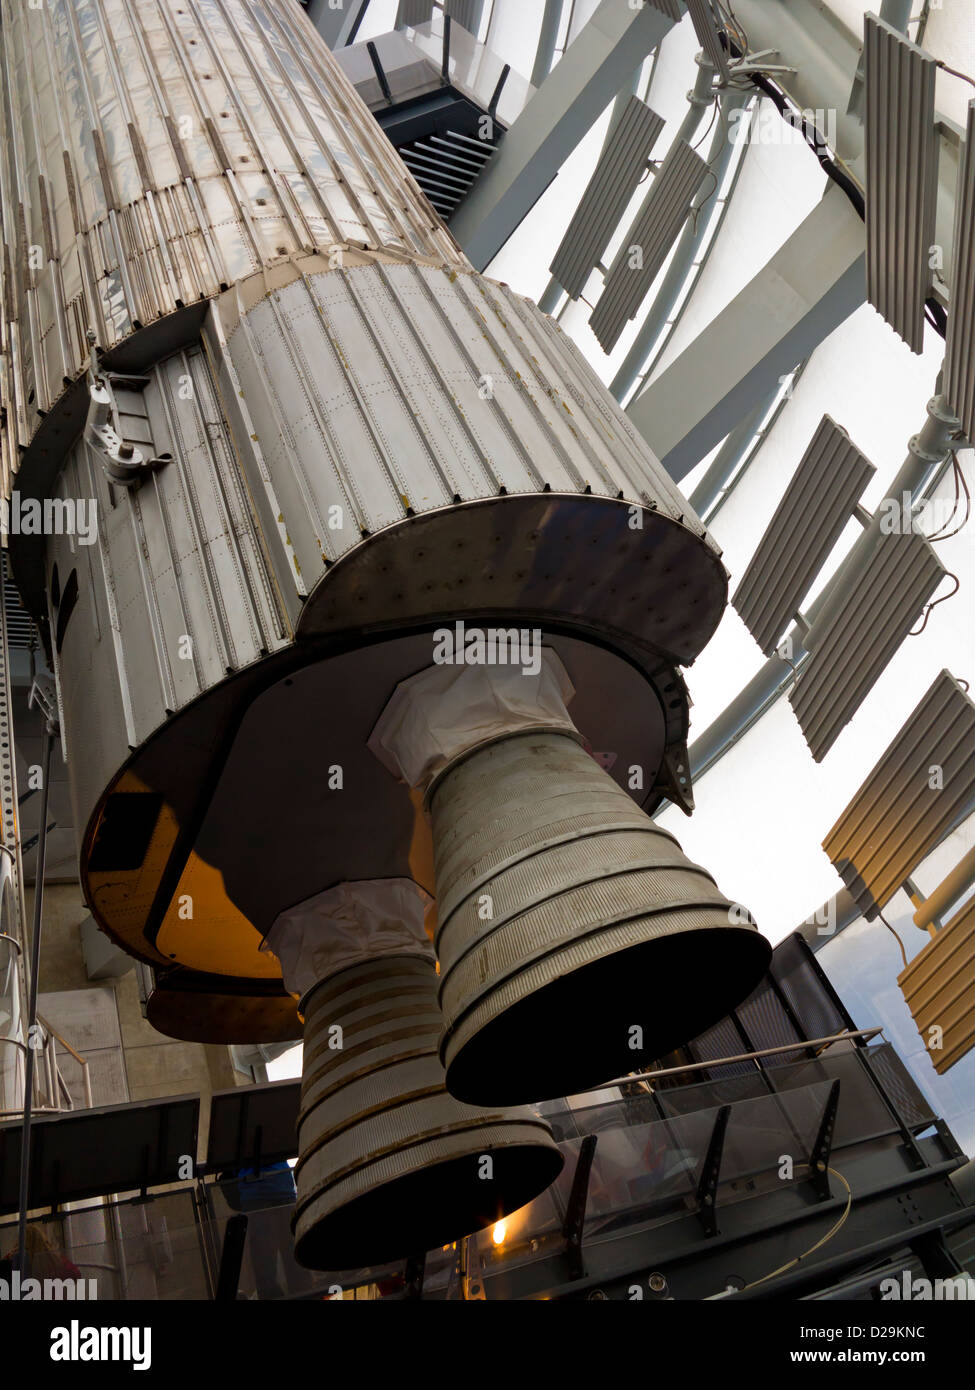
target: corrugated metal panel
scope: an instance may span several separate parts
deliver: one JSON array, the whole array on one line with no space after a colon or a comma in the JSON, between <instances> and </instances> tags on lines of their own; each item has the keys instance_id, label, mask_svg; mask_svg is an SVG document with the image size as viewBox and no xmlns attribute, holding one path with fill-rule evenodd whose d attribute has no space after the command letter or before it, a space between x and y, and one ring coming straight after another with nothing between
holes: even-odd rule
<instances>
[{"instance_id":1,"label":"corrugated metal panel","mask_svg":"<svg viewBox=\"0 0 975 1390\"><path fill-rule=\"evenodd\" d=\"M620 221L646 167L648 157L665 124L664 120L636 97L631 97L607 146L600 158L550 267L551 272L573 300L583 292L587 278L601 256Z\"/></svg>"},{"instance_id":2,"label":"corrugated metal panel","mask_svg":"<svg viewBox=\"0 0 975 1390\"><path fill-rule=\"evenodd\" d=\"M430 21L433 10L433 0L399 0L395 24L396 29L404 27L416 27Z\"/></svg>"},{"instance_id":3,"label":"corrugated metal panel","mask_svg":"<svg viewBox=\"0 0 975 1390\"><path fill-rule=\"evenodd\" d=\"M897 978L937 1074L944 1074L975 1046L975 898L971 898L933 938Z\"/></svg>"},{"instance_id":4,"label":"corrugated metal panel","mask_svg":"<svg viewBox=\"0 0 975 1390\"><path fill-rule=\"evenodd\" d=\"M724 27L709 0L685 0L699 42L716 70L724 76L727 70L727 54L720 41L719 33Z\"/></svg>"},{"instance_id":5,"label":"corrugated metal panel","mask_svg":"<svg viewBox=\"0 0 975 1390\"><path fill-rule=\"evenodd\" d=\"M107 351L139 328L297 253L352 242L465 266L465 260L308 19L295 5L259 0L115 0L111 3L28 6L3 1L0 73L0 170L5 298L4 391L14 460L65 386L87 366L89 326ZM44 248L40 267L28 258L25 246Z\"/></svg>"},{"instance_id":6,"label":"corrugated metal panel","mask_svg":"<svg viewBox=\"0 0 975 1390\"><path fill-rule=\"evenodd\" d=\"M952 824L963 813L975 789L975 705L948 671L941 672L824 840L822 845L867 919L873 919Z\"/></svg>"},{"instance_id":7,"label":"corrugated metal panel","mask_svg":"<svg viewBox=\"0 0 975 1390\"><path fill-rule=\"evenodd\" d=\"M846 524L875 469L840 426L825 414L733 597L732 603L764 652L770 654L785 625L792 618Z\"/></svg>"},{"instance_id":8,"label":"corrugated metal panel","mask_svg":"<svg viewBox=\"0 0 975 1390\"><path fill-rule=\"evenodd\" d=\"M945 394L950 406L960 420L965 438L971 440L975 435L975 98L968 107L967 135L962 156L956 193L955 220L945 374Z\"/></svg>"},{"instance_id":9,"label":"corrugated metal panel","mask_svg":"<svg viewBox=\"0 0 975 1390\"><path fill-rule=\"evenodd\" d=\"M234 324L234 308L225 302L229 351L256 430L273 455L274 484L304 575L359 544L361 535L460 500L550 489L649 500L668 516L689 518L688 504L662 481L667 476L640 439L621 429L622 411L604 417L590 368L577 381L564 364L566 336L542 314L503 287L437 267L397 265L364 266L300 277L260 300ZM287 421L289 436L301 441L300 452L288 447L276 420ZM345 521L341 528L329 527L328 516L337 506ZM485 370L492 386L487 393L480 384Z\"/></svg>"},{"instance_id":10,"label":"corrugated metal panel","mask_svg":"<svg viewBox=\"0 0 975 1390\"><path fill-rule=\"evenodd\" d=\"M676 140L668 152L608 274L603 292L590 319L590 325L604 351L611 352L627 321L633 318L660 269L687 216L693 198L707 172L707 163L683 140ZM639 247L642 253L640 265L631 269L631 249Z\"/></svg>"},{"instance_id":11,"label":"corrugated metal panel","mask_svg":"<svg viewBox=\"0 0 975 1390\"><path fill-rule=\"evenodd\" d=\"M483 9L483 0L446 0L445 7L445 12L453 22L464 28L470 33L476 36L480 25L481 16Z\"/></svg>"},{"instance_id":12,"label":"corrugated metal panel","mask_svg":"<svg viewBox=\"0 0 975 1390\"><path fill-rule=\"evenodd\" d=\"M929 250L935 238L938 154L934 119L936 60L884 22L869 14L865 18L865 82L866 104L865 135L866 178L867 298L916 353L923 349L924 305L930 279Z\"/></svg>"},{"instance_id":13,"label":"corrugated metal panel","mask_svg":"<svg viewBox=\"0 0 975 1390\"><path fill-rule=\"evenodd\" d=\"M99 522L98 544L82 548L70 534L48 538L47 563L59 567L62 585L76 565L80 583L79 601L56 659L66 721L74 731L92 722L90 700L100 709L98 737L89 732L68 751L76 777L122 710L129 744L143 740L170 711L180 709L231 673L282 647L291 635L277 611L278 585L267 564L264 540L254 523L250 501L229 430L221 419L218 391L204 349L198 346L170 357L150 371L144 398L156 451L172 454L172 460L154 474L152 483L111 503L109 484L94 451L82 439L71 449L58 480L64 498L92 498Z\"/></svg>"},{"instance_id":14,"label":"corrugated metal panel","mask_svg":"<svg viewBox=\"0 0 975 1390\"><path fill-rule=\"evenodd\" d=\"M946 573L929 542L917 532L881 534L851 579L843 603L829 608L812 627L806 641L811 653L789 698L815 761L821 761L865 698Z\"/></svg>"}]
</instances>

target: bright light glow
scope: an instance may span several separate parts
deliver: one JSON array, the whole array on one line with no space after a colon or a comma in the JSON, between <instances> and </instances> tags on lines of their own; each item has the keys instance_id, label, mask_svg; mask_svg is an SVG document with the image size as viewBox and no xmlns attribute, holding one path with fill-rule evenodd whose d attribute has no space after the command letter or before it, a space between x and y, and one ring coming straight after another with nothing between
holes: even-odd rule
<instances>
[{"instance_id":1,"label":"bright light glow","mask_svg":"<svg viewBox=\"0 0 975 1390\"><path fill-rule=\"evenodd\" d=\"M507 1232L507 1224L505 1220L501 1220L495 1224L492 1233L493 1241L495 1245L500 1246L504 1242Z\"/></svg>"}]
</instances>

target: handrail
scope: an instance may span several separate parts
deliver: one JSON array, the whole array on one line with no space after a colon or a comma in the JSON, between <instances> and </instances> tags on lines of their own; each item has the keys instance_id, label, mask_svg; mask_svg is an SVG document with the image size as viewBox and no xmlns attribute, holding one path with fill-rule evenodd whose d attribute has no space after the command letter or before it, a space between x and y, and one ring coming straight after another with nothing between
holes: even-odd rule
<instances>
[{"instance_id":1,"label":"handrail","mask_svg":"<svg viewBox=\"0 0 975 1390\"><path fill-rule=\"evenodd\" d=\"M93 1101L88 1060L79 1054L50 1024L39 1012L35 1018L45 1031L48 1041L52 1038L62 1045L65 1049L79 1064L82 1069L82 1079L84 1087L86 1106L92 1109ZM29 1047L21 1039L8 1036L0 1036L0 1043L9 1043L21 1049L25 1054ZM58 1084L66 1100L70 1103L70 1093L59 1069L56 1069ZM61 1106L54 1106L50 1109L60 1112ZM35 1110L41 1108L34 1106Z\"/></svg>"},{"instance_id":2,"label":"handrail","mask_svg":"<svg viewBox=\"0 0 975 1390\"><path fill-rule=\"evenodd\" d=\"M715 1067L783 1053L801 1051L813 1047L824 1050L835 1042L859 1039L867 1041L883 1032L882 1026L864 1030L847 1030L829 1037L813 1039L800 1039L790 1044L747 1052L726 1057L691 1063L685 1065L646 1072L636 1072L604 1082L591 1090L601 1090L609 1086L616 1086Z\"/></svg>"},{"instance_id":3,"label":"handrail","mask_svg":"<svg viewBox=\"0 0 975 1390\"><path fill-rule=\"evenodd\" d=\"M36 1015L36 1019L49 1034L58 1042L83 1066L88 1066L86 1059L76 1052L74 1048L56 1031L44 1017L38 1012Z\"/></svg>"},{"instance_id":4,"label":"handrail","mask_svg":"<svg viewBox=\"0 0 975 1390\"><path fill-rule=\"evenodd\" d=\"M32 1108L32 1114L63 1114L66 1112L59 1107L52 1106L34 1105ZM22 1106L11 1109L0 1110L0 1120L13 1117L18 1118L22 1118Z\"/></svg>"}]
</instances>

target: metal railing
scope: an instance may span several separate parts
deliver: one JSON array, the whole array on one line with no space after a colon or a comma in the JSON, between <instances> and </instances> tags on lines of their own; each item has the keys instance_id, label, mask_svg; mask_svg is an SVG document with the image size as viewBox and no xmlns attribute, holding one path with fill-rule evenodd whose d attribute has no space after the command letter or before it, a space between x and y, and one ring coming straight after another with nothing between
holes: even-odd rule
<instances>
[{"instance_id":1,"label":"metal railing","mask_svg":"<svg viewBox=\"0 0 975 1390\"><path fill-rule=\"evenodd\" d=\"M794 1041L787 1044L745 1052L724 1057L688 1063L673 1067L633 1073L607 1081L597 1089L653 1080L689 1072L714 1068L730 1064L760 1059L768 1056L812 1050L823 1051L836 1042L860 1040L866 1042L883 1033L881 1026L864 1030L846 1030L821 1038Z\"/></svg>"},{"instance_id":2,"label":"metal railing","mask_svg":"<svg viewBox=\"0 0 975 1390\"><path fill-rule=\"evenodd\" d=\"M74 1109L74 1103L60 1067L56 1048L58 1044L80 1065L85 1108L93 1107L93 1102L89 1063L53 1027L48 1021L38 1014L36 1020L38 1031L34 1035L35 1068L33 1091L34 1096L33 1113L57 1113ZM15 1105L0 1107L0 1119L20 1117L23 1111L23 1101ZM0 1037L0 1044L10 1044L26 1055L28 1046L22 1039L13 1037Z\"/></svg>"}]
</instances>

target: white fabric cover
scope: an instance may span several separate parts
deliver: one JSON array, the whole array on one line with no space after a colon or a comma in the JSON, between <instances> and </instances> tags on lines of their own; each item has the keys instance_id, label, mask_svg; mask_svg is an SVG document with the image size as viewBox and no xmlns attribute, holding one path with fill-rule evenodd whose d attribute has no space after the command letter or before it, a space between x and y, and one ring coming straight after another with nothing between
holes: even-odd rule
<instances>
[{"instance_id":1,"label":"white fabric cover","mask_svg":"<svg viewBox=\"0 0 975 1390\"><path fill-rule=\"evenodd\" d=\"M367 746L390 772L411 786L426 790L435 775L455 757L482 743L514 732L538 726L556 727L577 734L566 707L576 693L563 664L554 650L543 649L539 672L532 674L517 666L464 665L433 665L398 685L373 730Z\"/></svg>"},{"instance_id":2,"label":"white fabric cover","mask_svg":"<svg viewBox=\"0 0 975 1390\"><path fill-rule=\"evenodd\" d=\"M410 954L435 962L434 949L424 930L424 913L431 900L428 894L411 880L403 878L344 882L279 914L262 943L261 950L274 955L281 962L285 987L301 999L315 984L351 966L379 956Z\"/></svg>"}]
</instances>

